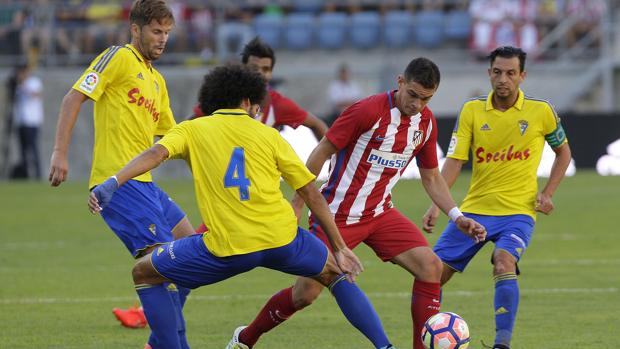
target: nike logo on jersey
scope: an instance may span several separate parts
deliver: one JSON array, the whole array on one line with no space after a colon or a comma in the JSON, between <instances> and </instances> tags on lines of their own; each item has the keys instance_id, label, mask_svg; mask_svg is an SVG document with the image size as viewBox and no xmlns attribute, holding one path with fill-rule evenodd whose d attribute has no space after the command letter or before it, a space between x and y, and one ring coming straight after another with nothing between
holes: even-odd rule
<instances>
[{"instance_id":1,"label":"nike logo on jersey","mask_svg":"<svg viewBox=\"0 0 620 349\"><path fill-rule=\"evenodd\" d=\"M376 136L374 139L377 141L382 141L386 138L381 136L380 136Z\"/></svg>"}]
</instances>

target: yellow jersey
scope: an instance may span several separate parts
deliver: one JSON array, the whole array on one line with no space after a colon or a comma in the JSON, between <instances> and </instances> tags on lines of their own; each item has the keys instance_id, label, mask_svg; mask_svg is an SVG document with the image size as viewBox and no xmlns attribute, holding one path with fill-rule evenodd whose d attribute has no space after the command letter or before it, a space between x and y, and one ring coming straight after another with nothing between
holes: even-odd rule
<instances>
[{"instance_id":1,"label":"yellow jersey","mask_svg":"<svg viewBox=\"0 0 620 349\"><path fill-rule=\"evenodd\" d=\"M535 219L536 215L534 210L537 191L537 171L542 155L545 139L554 148L568 142L559 120L551 104L546 101L528 97L520 90L516 104L504 112L494 109L492 102L493 92L488 95L469 100L464 105L455 126L447 156L459 160L468 160L471 149L473 172L468 192L460 208L464 212L497 216L519 214L527 214Z\"/></svg>"},{"instance_id":2,"label":"yellow jersey","mask_svg":"<svg viewBox=\"0 0 620 349\"><path fill-rule=\"evenodd\" d=\"M204 242L211 253L220 257L243 254L286 245L294 239L297 229L297 221L292 208L279 189L281 177L295 190L314 181L315 177L305 166L288 143L279 135L278 131L252 118L243 109L220 109L210 116L182 122L170 130L158 143L168 150L170 158L181 158L187 161L192 171L199 210L208 232L203 235Z\"/></svg>"},{"instance_id":3,"label":"yellow jersey","mask_svg":"<svg viewBox=\"0 0 620 349\"><path fill-rule=\"evenodd\" d=\"M155 136L162 135L176 124L169 103L169 99L164 79L151 65L147 63L134 46L128 44L124 46L112 46L96 57L77 82L73 85L74 89L94 100L94 142L92 166L89 187L93 187L116 173L127 163L136 156L153 145ZM152 175L148 172L134 179L146 182L152 181Z\"/></svg>"}]
</instances>

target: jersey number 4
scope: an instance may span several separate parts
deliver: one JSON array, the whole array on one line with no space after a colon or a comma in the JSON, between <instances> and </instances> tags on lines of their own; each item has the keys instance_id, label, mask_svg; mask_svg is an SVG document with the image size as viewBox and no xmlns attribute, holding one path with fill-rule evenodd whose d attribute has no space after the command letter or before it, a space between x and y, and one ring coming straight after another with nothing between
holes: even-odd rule
<instances>
[{"instance_id":1,"label":"jersey number 4","mask_svg":"<svg viewBox=\"0 0 620 349\"><path fill-rule=\"evenodd\" d=\"M248 188L250 185L250 180L246 177L245 170L245 159L244 148L240 147L236 147L233 151L224 177L224 187L228 188L233 187L238 187L240 200L243 201L249 200L249 192Z\"/></svg>"}]
</instances>

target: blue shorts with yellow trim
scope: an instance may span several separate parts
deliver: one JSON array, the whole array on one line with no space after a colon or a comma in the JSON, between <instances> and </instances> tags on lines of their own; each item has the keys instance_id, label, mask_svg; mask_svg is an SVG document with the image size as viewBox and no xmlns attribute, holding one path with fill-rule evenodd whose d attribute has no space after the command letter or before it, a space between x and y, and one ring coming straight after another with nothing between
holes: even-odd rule
<instances>
[{"instance_id":1,"label":"blue shorts with yellow trim","mask_svg":"<svg viewBox=\"0 0 620 349\"><path fill-rule=\"evenodd\" d=\"M534 219L530 216L521 214L504 216L493 216L464 213L465 216L475 220L484 226L487 231L487 236L485 241L481 243L477 243L458 229L455 224L451 220L441 235L433 249L443 262L455 270L461 272L463 272L469 262L488 241L492 241L495 245L495 249L501 249L505 250L514 256L517 263L528 246L533 232L534 224Z\"/></svg>"},{"instance_id":2,"label":"blue shorts with yellow trim","mask_svg":"<svg viewBox=\"0 0 620 349\"><path fill-rule=\"evenodd\" d=\"M173 240L172 229L185 217L184 213L174 201L163 191L152 182L142 182L134 180L130 180L119 188L114 194L108 206L101 211L101 215L107 224L122 241L131 254L136 257L146 248Z\"/></svg>"},{"instance_id":3,"label":"blue shorts with yellow trim","mask_svg":"<svg viewBox=\"0 0 620 349\"><path fill-rule=\"evenodd\" d=\"M263 267L294 275L310 277L321 273L327 261L328 251L324 243L304 229L298 228L297 234L293 241L283 246L245 254L222 257L215 256L208 250L201 235L195 235L167 243L155 249L151 255L151 262L158 273L178 285L192 289L205 285L213 284L231 277L251 270L257 267Z\"/></svg>"}]
</instances>

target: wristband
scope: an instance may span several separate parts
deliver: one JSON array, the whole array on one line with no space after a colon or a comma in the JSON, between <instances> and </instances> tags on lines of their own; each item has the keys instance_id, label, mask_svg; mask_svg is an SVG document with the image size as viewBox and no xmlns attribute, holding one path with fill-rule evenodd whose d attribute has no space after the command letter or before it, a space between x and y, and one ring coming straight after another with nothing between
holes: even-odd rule
<instances>
[{"instance_id":1,"label":"wristband","mask_svg":"<svg viewBox=\"0 0 620 349\"><path fill-rule=\"evenodd\" d=\"M456 206L452 208L448 213L449 218L454 222L456 222L456 221L459 217L464 216L463 214L457 206Z\"/></svg>"}]
</instances>

